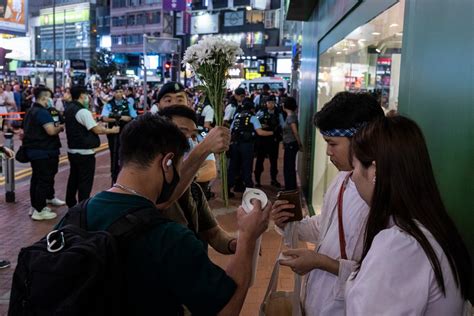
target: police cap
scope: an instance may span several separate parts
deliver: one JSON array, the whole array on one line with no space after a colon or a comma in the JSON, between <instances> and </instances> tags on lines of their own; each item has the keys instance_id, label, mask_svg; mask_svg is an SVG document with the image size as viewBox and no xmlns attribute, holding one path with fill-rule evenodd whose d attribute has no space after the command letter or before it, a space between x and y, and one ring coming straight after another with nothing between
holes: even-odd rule
<instances>
[{"instance_id":1,"label":"police cap","mask_svg":"<svg viewBox=\"0 0 474 316\"><path fill-rule=\"evenodd\" d=\"M166 94L171 93L177 93L185 91L185 88L181 83L177 82L169 82L165 84L164 84L159 91L158 95L157 96L157 102L161 102L160 101Z\"/></svg>"}]
</instances>

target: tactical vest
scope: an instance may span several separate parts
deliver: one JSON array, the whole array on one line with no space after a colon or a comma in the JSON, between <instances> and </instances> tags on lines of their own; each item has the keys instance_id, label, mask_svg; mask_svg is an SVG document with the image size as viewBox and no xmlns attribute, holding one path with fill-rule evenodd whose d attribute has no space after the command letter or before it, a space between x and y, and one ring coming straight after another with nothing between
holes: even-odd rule
<instances>
[{"instance_id":1,"label":"tactical vest","mask_svg":"<svg viewBox=\"0 0 474 316\"><path fill-rule=\"evenodd\" d=\"M268 109L262 111L263 115L258 118L262 125L262 129L268 131L273 131L277 130L280 124L279 119L279 111L275 108L271 114Z\"/></svg>"},{"instance_id":2,"label":"tactical vest","mask_svg":"<svg viewBox=\"0 0 474 316\"><path fill-rule=\"evenodd\" d=\"M126 116L131 116L129 110L128 101L122 99L122 100L117 101L116 99L112 99L109 103L111 107L111 111L110 112L109 117L113 117ZM122 128L127 123L119 120L119 126ZM108 127L111 128L116 124L114 123L108 123Z\"/></svg>"},{"instance_id":3,"label":"tactical vest","mask_svg":"<svg viewBox=\"0 0 474 316\"><path fill-rule=\"evenodd\" d=\"M263 92L260 96L258 108L257 110L262 110L266 109L266 104L267 100L270 96L270 94L269 93L265 94Z\"/></svg>"},{"instance_id":4,"label":"tactical vest","mask_svg":"<svg viewBox=\"0 0 474 316\"><path fill-rule=\"evenodd\" d=\"M205 106L204 104L199 102L197 105L196 110L196 114L197 126L204 126L205 121L205 117L202 114L203 110Z\"/></svg>"},{"instance_id":5,"label":"tactical vest","mask_svg":"<svg viewBox=\"0 0 474 316\"><path fill-rule=\"evenodd\" d=\"M100 139L98 135L91 131L77 121L76 114L82 109L84 109L81 104L75 101L72 101L65 112L65 123L68 146L71 149L91 149L96 148L100 146Z\"/></svg>"},{"instance_id":6,"label":"tactical vest","mask_svg":"<svg viewBox=\"0 0 474 316\"><path fill-rule=\"evenodd\" d=\"M43 126L36 119L40 111L45 111L49 113L47 109L35 102L32 107L28 112L25 117L24 122L24 136L22 144L25 148L50 150L59 149L61 146L59 135L49 136Z\"/></svg>"},{"instance_id":7,"label":"tactical vest","mask_svg":"<svg viewBox=\"0 0 474 316\"><path fill-rule=\"evenodd\" d=\"M249 121L253 115L246 111L244 111L236 115L231 135L233 142L253 142L255 139L255 134L256 136L254 125Z\"/></svg>"}]
</instances>

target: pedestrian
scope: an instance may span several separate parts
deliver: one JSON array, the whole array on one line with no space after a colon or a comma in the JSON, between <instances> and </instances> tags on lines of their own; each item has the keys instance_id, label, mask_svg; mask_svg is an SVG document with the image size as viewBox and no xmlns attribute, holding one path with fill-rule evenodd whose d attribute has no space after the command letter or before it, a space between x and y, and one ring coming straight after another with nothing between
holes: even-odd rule
<instances>
[{"instance_id":1,"label":"pedestrian","mask_svg":"<svg viewBox=\"0 0 474 316\"><path fill-rule=\"evenodd\" d=\"M127 100L124 99L122 87L116 87L114 90L114 97L104 106L101 114L103 121L108 123L109 130L115 126L119 126L121 130L133 119L137 117L137 114L133 106L130 105ZM112 183L115 183L120 169L119 155L120 149L120 134L108 134L107 136L110 154L111 166L111 173Z\"/></svg>"},{"instance_id":2,"label":"pedestrian","mask_svg":"<svg viewBox=\"0 0 474 316\"><path fill-rule=\"evenodd\" d=\"M358 94L346 92L342 92L335 95L314 117L314 123L327 143L327 154L334 165L339 171L325 193L320 215L305 218L294 225L299 237L300 241L316 244L315 250L303 249L295 249L283 253L294 259L280 261L283 265L291 267L294 272L303 275L308 273L306 290L303 299L305 315L327 316L352 315L345 312L344 292L345 284L351 273L357 269L362 253L364 238L365 225L369 209L367 205L358 193L350 175L353 168L350 162L350 146L351 140L358 129L364 124L383 116L383 112L376 99L367 94ZM277 226L287 232L289 226L285 223L295 215L291 211L294 206L285 201L276 201L272 211L272 218ZM285 106L296 110L296 101L285 102Z\"/></svg>"},{"instance_id":3,"label":"pedestrian","mask_svg":"<svg viewBox=\"0 0 474 316\"><path fill-rule=\"evenodd\" d=\"M402 116L382 117L382 118L365 126L353 137L352 146L354 171L352 178L361 197L370 206L360 267L355 276L349 279L346 286L346 315L469 315L471 311L468 307L469 292L472 287L472 264L468 250L445 207L437 185L425 140L421 130L414 121Z\"/></svg>"},{"instance_id":4,"label":"pedestrian","mask_svg":"<svg viewBox=\"0 0 474 316\"><path fill-rule=\"evenodd\" d=\"M120 127L105 128L97 123L92 114L89 108L89 95L85 87L81 86L73 86L71 89L71 95L72 99L67 108L65 114L65 123L68 146L68 158L70 165L70 172L67 184L66 199L66 203L69 207L73 207L76 203L89 198L92 189L95 172L95 166L96 162L94 149L100 146L100 139L98 135L103 134L109 135L119 133Z\"/></svg>"},{"instance_id":5,"label":"pedestrian","mask_svg":"<svg viewBox=\"0 0 474 316\"><path fill-rule=\"evenodd\" d=\"M298 118L296 112L298 107L296 101L293 97L287 97L283 104L283 109L286 113L287 117L283 125L283 131L284 157L284 174L285 190L293 190L297 189L296 170L296 161L297 153L303 148L299 134L298 127Z\"/></svg>"},{"instance_id":6,"label":"pedestrian","mask_svg":"<svg viewBox=\"0 0 474 316\"><path fill-rule=\"evenodd\" d=\"M257 117L253 113L254 108L253 103L250 99L246 98L243 102L243 110L235 118L231 126L231 139L230 154L231 156L228 169L228 179L229 195L231 198L234 194L229 190L234 186L236 176L240 174L245 186L253 189L254 185L252 178L252 174L254 155L254 145L257 135L262 136L273 136L273 131L264 131Z\"/></svg>"},{"instance_id":7,"label":"pedestrian","mask_svg":"<svg viewBox=\"0 0 474 316\"><path fill-rule=\"evenodd\" d=\"M219 226L211 209L207 201L205 194L198 184L193 182L180 197L177 203L166 209L163 212L167 217L185 226L195 233L198 237L205 245L209 244L218 252L226 255L235 253L236 247L236 239ZM197 132L195 111L182 105L176 105L167 107L160 111L160 116L170 119L186 136L191 146L192 138ZM198 173L202 171L204 165L211 161L206 159L202 165L200 160L195 160L194 165L201 165L199 169ZM184 158L191 153L188 151ZM190 149L192 150L195 145L193 144Z\"/></svg>"},{"instance_id":8,"label":"pedestrian","mask_svg":"<svg viewBox=\"0 0 474 316\"><path fill-rule=\"evenodd\" d=\"M46 204L51 204L55 206L60 206L65 204L65 202L55 197L54 184L54 178L58 170L59 158L59 149L61 146L59 135L64 130L64 126L56 123L48 110L53 104L53 95L52 91L44 87L39 87L34 89L35 102L29 112L26 114L24 124L24 135L22 144L31 163L32 170L32 174L30 182L30 195L32 208L30 212L32 220L47 220L55 218L57 215Z\"/></svg>"},{"instance_id":9,"label":"pedestrian","mask_svg":"<svg viewBox=\"0 0 474 316\"><path fill-rule=\"evenodd\" d=\"M253 211L247 215L242 209L238 210L238 245L235 255L229 258L229 263L225 271L211 262L202 244L191 231L179 224L168 220L161 221L133 240L124 249L123 269L125 284L121 285L124 294L123 299L117 302L125 315L182 315L182 305L186 306L194 315L239 315L248 290L252 273L252 260L256 239L267 229L270 206L262 210L259 202L255 202ZM145 114L128 124L121 133L122 141L121 149L122 167L116 183L111 189L101 192L93 197L86 206L88 231L104 230L132 208L155 208L156 203L167 201L173 202L170 198L175 190L180 177L179 173L182 156L189 146L185 136L175 124L156 115Z\"/></svg>"},{"instance_id":10,"label":"pedestrian","mask_svg":"<svg viewBox=\"0 0 474 316\"><path fill-rule=\"evenodd\" d=\"M270 167L271 185L279 189L281 186L277 179L278 171L278 160L280 143L282 139L282 127L284 124L283 114L276 108L276 100L275 96L269 96L266 100L266 109L257 112L257 116L264 131L273 131L273 135L269 136L258 136L256 142L256 151L255 176L256 188L261 187L261 175L264 170L264 162L267 156L270 162Z\"/></svg>"}]
</instances>

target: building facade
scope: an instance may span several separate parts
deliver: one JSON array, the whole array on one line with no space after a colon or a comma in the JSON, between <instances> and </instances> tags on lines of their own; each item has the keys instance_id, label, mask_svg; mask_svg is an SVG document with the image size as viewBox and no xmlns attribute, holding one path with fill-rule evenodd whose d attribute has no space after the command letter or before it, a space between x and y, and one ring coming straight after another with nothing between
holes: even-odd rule
<instances>
[{"instance_id":1,"label":"building facade","mask_svg":"<svg viewBox=\"0 0 474 316\"><path fill-rule=\"evenodd\" d=\"M455 7L443 0L368 0L314 1L290 0L288 18L304 20L303 26L301 84L299 88L301 133L306 148L299 161L299 174L309 204L315 214L320 210L324 193L336 172L325 154L325 142L313 126L311 117L331 98L339 91L360 91L375 94L386 110L394 110L415 120L423 130L427 141L436 177L447 208L470 248L471 256L474 255L473 213L474 171L472 164L474 153L474 137L473 126L474 118L473 95L474 79L472 75L474 44L474 33L471 14L474 10L474 2L467 0L458 0Z\"/></svg>"},{"instance_id":2,"label":"building facade","mask_svg":"<svg viewBox=\"0 0 474 316\"><path fill-rule=\"evenodd\" d=\"M284 17L284 11L280 0L263 1L237 0L232 1L224 0L192 1L189 29L190 37L189 46L195 43L200 39L209 35L218 36L240 43L242 49L244 53L234 73L240 74L233 79L252 79L264 76L274 76L278 74L277 63L280 58L291 60L291 44L285 47L281 33ZM279 74L289 77L291 73L291 66Z\"/></svg>"},{"instance_id":3,"label":"building facade","mask_svg":"<svg viewBox=\"0 0 474 316\"><path fill-rule=\"evenodd\" d=\"M163 12L162 0L111 0L111 5L110 9L111 21L110 27L111 31L112 50L115 55L115 60L121 67L122 74L142 76L141 69L141 61L143 54L143 35L154 37L173 37L173 18L169 12ZM156 55L152 64L154 71L148 75L154 76L163 63L163 59Z\"/></svg>"}]
</instances>

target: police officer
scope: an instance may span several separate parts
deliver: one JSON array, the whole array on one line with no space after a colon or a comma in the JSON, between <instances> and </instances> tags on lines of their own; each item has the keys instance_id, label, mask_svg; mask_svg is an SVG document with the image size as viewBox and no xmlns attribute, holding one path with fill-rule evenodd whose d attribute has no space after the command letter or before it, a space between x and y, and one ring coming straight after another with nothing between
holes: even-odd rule
<instances>
[{"instance_id":1,"label":"police officer","mask_svg":"<svg viewBox=\"0 0 474 316\"><path fill-rule=\"evenodd\" d=\"M229 126L231 125L236 114L240 113L242 109L241 105L243 100L244 100L246 94L245 89L241 88L236 88L238 89L235 89L234 93L231 97L228 104L225 109L224 118L224 124L225 126Z\"/></svg>"},{"instance_id":2,"label":"police officer","mask_svg":"<svg viewBox=\"0 0 474 316\"><path fill-rule=\"evenodd\" d=\"M31 163L32 171L30 186L30 198L32 207L30 211L31 218L34 220L49 220L58 216L46 204L51 204L57 206L63 205L66 203L54 197L54 178L58 170L59 158L59 149L61 146L59 135L64 130L64 126L57 124L47 109L53 107L53 95L52 91L44 87L39 87L34 89L35 102L25 117L24 128L24 136L22 141L22 145L25 149L25 153Z\"/></svg>"},{"instance_id":3,"label":"police officer","mask_svg":"<svg viewBox=\"0 0 474 316\"><path fill-rule=\"evenodd\" d=\"M255 108L256 106L257 111L262 110L266 108L266 99L271 95L270 91L270 87L268 84L264 84L262 88L262 90L261 94L257 95L254 100Z\"/></svg>"},{"instance_id":4,"label":"police officer","mask_svg":"<svg viewBox=\"0 0 474 316\"><path fill-rule=\"evenodd\" d=\"M258 118L264 131L273 131L273 135L269 136L258 136L257 139L256 154L255 177L256 187L261 187L261 175L264 169L264 161L267 156L270 161L270 165L271 185L280 188L281 186L277 179L278 169L277 165L278 161L279 144L282 138L282 132L281 127L284 123L283 117L280 111L275 107L276 101L275 96L271 95L266 100L266 109L262 110L257 113Z\"/></svg>"},{"instance_id":5,"label":"police officer","mask_svg":"<svg viewBox=\"0 0 474 316\"><path fill-rule=\"evenodd\" d=\"M174 105L182 105L186 106L188 102L187 98L188 98L185 88L181 83L177 82L168 82L162 86L157 94L155 103L150 110L151 113L155 114L167 107Z\"/></svg>"},{"instance_id":6,"label":"police officer","mask_svg":"<svg viewBox=\"0 0 474 316\"><path fill-rule=\"evenodd\" d=\"M203 102L199 102L196 107L196 116L198 124L197 123L198 129L199 129L205 132L207 132L213 127L214 117L214 110L211 105L208 97L203 97L204 101Z\"/></svg>"},{"instance_id":7,"label":"police officer","mask_svg":"<svg viewBox=\"0 0 474 316\"><path fill-rule=\"evenodd\" d=\"M108 122L108 127L119 126L122 131L123 127L134 118L136 118L137 114L134 108L123 97L123 90L120 88L114 88L114 98L105 105L101 114L104 122ZM120 145L119 141L120 139L119 134L111 134L107 135L110 153L111 165L111 171L112 183L115 183L120 170L119 161L119 151Z\"/></svg>"},{"instance_id":8,"label":"police officer","mask_svg":"<svg viewBox=\"0 0 474 316\"><path fill-rule=\"evenodd\" d=\"M247 98L243 101L243 111L237 115L234 120L231 127L231 140L232 142L230 147L231 155L228 171L228 181L229 189L235 186L235 178L239 173L240 168L242 179L246 187L253 187L252 172L254 153L254 144L257 136L269 136L273 135L273 131L264 131L258 119L253 113L254 106L251 99ZM229 192L229 197L233 196L232 192Z\"/></svg>"},{"instance_id":9,"label":"police officer","mask_svg":"<svg viewBox=\"0 0 474 316\"><path fill-rule=\"evenodd\" d=\"M66 202L69 207L73 207L77 202L89 198L92 189L95 171L96 162L94 149L100 146L100 141L99 134L115 134L119 133L119 127L115 126L110 129L105 128L97 123L92 114L89 108L89 94L85 87L81 86L73 86L71 89L72 102L70 102L65 112L65 123L68 145L68 159L70 163L70 172L67 185L66 196Z\"/></svg>"}]
</instances>

